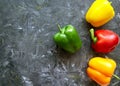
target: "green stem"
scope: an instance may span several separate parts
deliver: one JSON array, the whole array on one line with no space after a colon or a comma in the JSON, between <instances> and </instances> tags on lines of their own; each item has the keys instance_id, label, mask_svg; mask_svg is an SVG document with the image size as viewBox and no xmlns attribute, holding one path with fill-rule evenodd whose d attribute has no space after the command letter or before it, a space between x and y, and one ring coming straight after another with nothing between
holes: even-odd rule
<instances>
[{"instance_id":1,"label":"green stem","mask_svg":"<svg viewBox=\"0 0 120 86\"><path fill-rule=\"evenodd\" d=\"M120 80L120 77L116 76L118 75L113 74L113 76L119 80Z\"/></svg>"},{"instance_id":2,"label":"green stem","mask_svg":"<svg viewBox=\"0 0 120 86\"><path fill-rule=\"evenodd\" d=\"M62 33L62 30L59 24L57 25L60 32Z\"/></svg>"},{"instance_id":3,"label":"green stem","mask_svg":"<svg viewBox=\"0 0 120 86\"><path fill-rule=\"evenodd\" d=\"M90 33L92 41L95 43L97 42L97 37L94 36L94 29L92 29L94 28L90 29Z\"/></svg>"},{"instance_id":4,"label":"green stem","mask_svg":"<svg viewBox=\"0 0 120 86\"><path fill-rule=\"evenodd\" d=\"M112 4L111 0L110 3L111 4Z\"/></svg>"}]
</instances>

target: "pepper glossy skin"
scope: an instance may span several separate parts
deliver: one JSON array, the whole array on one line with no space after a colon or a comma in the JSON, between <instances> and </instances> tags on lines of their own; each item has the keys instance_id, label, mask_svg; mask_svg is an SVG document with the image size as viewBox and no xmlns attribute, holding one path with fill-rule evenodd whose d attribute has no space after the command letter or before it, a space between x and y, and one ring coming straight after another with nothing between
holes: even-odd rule
<instances>
[{"instance_id":1,"label":"pepper glossy skin","mask_svg":"<svg viewBox=\"0 0 120 86\"><path fill-rule=\"evenodd\" d=\"M89 67L87 69L87 74L90 78L96 82L101 86L108 86L110 84L111 78L114 74L114 72L116 68L116 62L114 60L107 58L98 57L94 57L91 59L90 60L88 64Z\"/></svg>"},{"instance_id":2,"label":"pepper glossy skin","mask_svg":"<svg viewBox=\"0 0 120 86\"><path fill-rule=\"evenodd\" d=\"M70 53L74 53L81 48L82 44L82 42L75 27L71 26L73 25L68 25L64 27L63 26L62 30L58 24L58 28L60 29L60 32L56 33L54 36L54 40L57 45Z\"/></svg>"},{"instance_id":3,"label":"pepper glossy skin","mask_svg":"<svg viewBox=\"0 0 120 86\"><path fill-rule=\"evenodd\" d=\"M108 53L114 50L115 48L119 43L119 38L118 34L117 34L114 32L110 30L106 30L100 29L102 30L96 30L94 33L94 29L90 29L91 36L92 42L92 46L93 50L99 53Z\"/></svg>"},{"instance_id":4,"label":"pepper glossy skin","mask_svg":"<svg viewBox=\"0 0 120 86\"><path fill-rule=\"evenodd\" d=\"M115 12L113 6L112 8L111 2L110 2L107 0L95 0L92 4L90 8L88 10L85 17L88 23L89 23L95 27L98 27L103 25L109 21L115 16Z\"/></svg>"}]
</instances>

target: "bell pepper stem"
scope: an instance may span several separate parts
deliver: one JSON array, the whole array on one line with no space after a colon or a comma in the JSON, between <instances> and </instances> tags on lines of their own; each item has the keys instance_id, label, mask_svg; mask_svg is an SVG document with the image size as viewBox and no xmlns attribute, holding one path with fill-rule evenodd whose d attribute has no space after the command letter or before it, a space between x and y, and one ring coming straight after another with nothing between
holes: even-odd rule
<instances>
[{"instance_id":1,"label":"bell pepper stem","mask_svg":"<svg viewBox=\"0 0 120 86\"><path fill-rule=\"evenodd\" d=\"M92 41L95 43L97 42L97 37L95 37L94 33L94 29L92 29L94 28L90 29L90 33Z\"/></svg>"},{"instance_id":2,"label":"bell pepper stem","mask_svg":"<svg viewBox=\"0 0 120 86\"><path fill-rule=\"evenodd\" d=\"M118 75L113 74L113 76L119 80L120 80L120 77L116 76Z\"/></svg>"},{"instance_id":3,"label":"bell pepper stem","mask_svg":"<svg viewBox=\"0 0 120 86\"><path fill-rule=\"evenodd\" d=\"M62 32L61 28L59 24L57 24L59 30L62 34Z\"/></svg>"},{"instance_id":4,"label":"bell pepper stem","mask_svg":"<svg viewBox=\"0 0 120 86\"><path fill-rule=\"evenodd\" d=\"M109 3L112 4L112 2Z\"/></svg>"}]
</instances>

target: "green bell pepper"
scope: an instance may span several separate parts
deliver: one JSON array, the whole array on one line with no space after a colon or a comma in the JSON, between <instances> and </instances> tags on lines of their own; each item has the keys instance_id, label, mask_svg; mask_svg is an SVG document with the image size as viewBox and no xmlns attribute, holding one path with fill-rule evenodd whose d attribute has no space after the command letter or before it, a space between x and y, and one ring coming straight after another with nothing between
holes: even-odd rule
<instances>
[{"instance_id":1,"label":"green bell pepper","mask_svg":"<svg viewBox=\"0 0 120 86\"><path fill-rule=\"evenodd\" d=\"M71 26L73 25L68 25L64 27L63 26L62 30L59 24L58 27L60 31L61 32L56 33L54 36L54 40L57 45L63 49L69 52L70 53L74 53L81 48L82 44L82 41L81 41L77 31L76 31L75 27Z\"/></svg>"}]
</instances>

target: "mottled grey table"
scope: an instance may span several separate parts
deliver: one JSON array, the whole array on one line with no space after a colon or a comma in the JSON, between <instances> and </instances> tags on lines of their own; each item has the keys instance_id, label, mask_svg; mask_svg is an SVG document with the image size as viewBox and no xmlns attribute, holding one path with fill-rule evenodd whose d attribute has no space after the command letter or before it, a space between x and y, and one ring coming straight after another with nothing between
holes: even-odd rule
<instances>
[{"instance_id":1,"label":"mottled grey table","mask_svg":"<svg viewBox=\"0 0 120 86\"><path fill-rule=\"evenodd\" d=\"M87 64L90 58L94 56L107 56L113 59L117 62L117 68L115 72L119 77L120 75L120 45L112 52L108 54L105 55L96 53L92 50L90 45L91 43L90 37L89 30L92 27L86 22L85 18L85 14L87 10L91 4L94 0L0 0L0 86L98 86L97 84L87 77L86 72ZM76 27L83 42L82 48L77 52L74 54L70 54L57 47L53 40L53 35L57 32L58 32L57 24L64 26L68 24L71 24ZM108 23L101 27L99 28L102 28L109 29L114 31L120 35L120 0L111 0L116 13L114 19L113 19ZM120 81L116 79L113 76L110 86L120 86Z\"/></svg>"}]
</instances>

